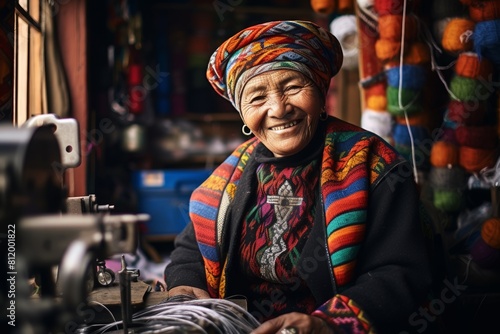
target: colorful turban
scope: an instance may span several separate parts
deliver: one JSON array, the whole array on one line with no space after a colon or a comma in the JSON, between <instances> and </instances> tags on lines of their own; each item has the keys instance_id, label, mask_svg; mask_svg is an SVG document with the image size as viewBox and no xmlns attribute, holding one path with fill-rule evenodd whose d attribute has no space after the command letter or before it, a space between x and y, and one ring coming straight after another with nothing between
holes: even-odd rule
<instances>
[{"instance_id":1,"label":"colorful turban","mask_svg":"<svg viewBox=\"0 0 500 334\"><path fill-rule=\"evenodd\" d=\"M260 24L244 29L227 40L212 54L207 70L207 78L217 93L231 102L236 109L240 110L239 102L241 97L241 93L247 81L259 74L278 69L287 69L299 71L313 81L325 96L328 90L331 78L338 72L342 64L343 56L339 41L327 30L311 22L305 21L273 21Z\"/></svg>"}]
</instances>

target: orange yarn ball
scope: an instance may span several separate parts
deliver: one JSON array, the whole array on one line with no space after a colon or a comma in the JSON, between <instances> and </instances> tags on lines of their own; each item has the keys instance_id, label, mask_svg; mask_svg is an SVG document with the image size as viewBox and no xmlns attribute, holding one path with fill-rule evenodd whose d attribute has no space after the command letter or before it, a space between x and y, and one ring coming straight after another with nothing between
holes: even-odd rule
<instances>
[{"instance_id":1,"label":"orange yarn ball","mask_svg":"<svg viewBox=\"0 0 500 334\"><path fill-rule=\"evenodd\" d=\"M381 82L378 82L366 88L364 92L366 101L366 108L371 109L378 111L383 111L387 110L386 86L386 82L385 81Z\"/></svg>"},{"instance_id":2,"label":"orange yarn ball","mask_svg":"<svg viewBox=\"0 0 500 334\"><path fill-rule=\"evenodd\" d=\"M337 7L338 5L337 11L340 13L346 13L350 12L354 10L354 4L353 0L338 0L338 2Z\"/></svg>"},{"instance_id":3,"label":"orange yarn ball","mask_svg":"<svg viewBox=\"0 0 500 334\"><path fill-rule=\"evenodd\" d=\"M382 61L388 61L395 58L399 57L401 49L401 43L397 41L394 41L386 39L378 39L375 43L375 52L378 59Z\"/></svg>"},{"instance_id":4,"label":"orange yarn ball","mask_svg":"<svg viewBox=\"0 0 500 334\"><path fill-rule=\"evenodd\" d=\"M495 217L488 219L482 223L481 230L481 237L485 243L492 247L496 249L500 249L500 218Z\"/></svg>"},{"instance_id":5,"label":"orange yarn ball","mask_svg":"<svg viewBox=\"0 0 500 334\"><path fill-rule=\"evenodd\" d=\"M451 53L457 53L472 50L473 44L472 36L475 26L475 22L469 19L463 18L454 18L448 22L443 33L442 42L442 47L447 51Z\"/></svg>"},{"instance_id":6,"label":"orange yarn ball","mask_svg":"<svg viewBox=\"0 0 500 334\"><path fill-rule=\"evenodd\" d=\"M486 21L493 20L500 18L500 2L495 0L491 1L473 1L469 6L469 15L472 20L476 22Z\"/></svg>"},{"instance_id":7,"label":"orange yarn ball","mask_svg":"<svg viewBox=\"0 0 500 334\"><path fill-rule=\"evenodd\" d=\"M407 114L408 120L408 124L411 126L425 126L429 125L429 120L430 116L428 112L423 111L412 114L408 115ZM407 124L406 119L404 116L396 116L395 119L398 124L406 125Z\"/></svg>"},{"instance_id":8,"label":"orange yarn ball","mask_svg":"<svg viewBox=\"0 0 500 334\"><path fill-rule=\"evenodd\" d=\"M383 111L387 110L387 99L386 95L374 95L367 98L367 100L366 105L367 103L367 108L370 109L378 111Z\"/></svg>"},{"instance_id":9,"label":"orange yarn ball","mask_svg":"<svg viewBox=\"0 0 500 334\"><path fill-rule=\"evenodd\" d=\"M455 70L456 74L465 77L474 79L481 78L487 80L494 71L493 64L489 60L484 57L480 59L477 53L471 52L464 52L459 54L457 61L455 65Z\"/></svg>"},{"instance_id":10,"label":"orange yarn ball","mask_svg":"<svg viewBox=\"0 0 500 334\"><path fill-rule=\"evenodd\" d=\"M458 146L450 142L444 141L436 141L433 145L431 149L430 158L430 162L432 166L439 167L446 167L458 165L459 161L459 153Z\"/></svg>"},{"instance_id":11,"label":"orange yarn ball","mask_svg":"<svg viewBox=\"0 0 500 334\"><path fill-rule=\"evenodd\" d=\"M414 41L408 45L405 45L403 60L403 64L414 65L421 65L430 62L430 53L429 46L423 42L418 41ZM398 59L394 59L386 63L385 69L401 65Z\"/></svg>"},{"instance_id":12,"label":"orange yarn ball","mask_svg":"<svg viewBox=\"0 0 500 334\"><path fill-rule=\"evenodd\" d=\"M333 13L335 10L336 5L334 0L311 0L310 3L312 8L316 13L323 14L327 15Z\"/></svg>"},{"instance_id":13,"label":"orange yarn ball","mask_svg":"<svg viewBox=\"0 0 500 334\"><path fill-rule=\"evenodd\" d=\"M497 149L490 149L476 148L465 146L459 146L459 163L467 172L472 173L476 173L480 172L483 168L489 168L493 167L496 163L498 155Z\"/></svg>"},{"instance_id":14,"label":"orange yarn ball","mask_svg":"<svg viewBox=\"0 0 500 334\"><path fill-rule=\"evenodd\" d=\"M381 39L387 39L391 40L400 41L402 36L403 20L403 15L384 15L379 17L378 22L379 35ZM405 16L405 20L404 24L405 28L405 33L404 40L413 40L417 38L418 32L418 22L415 16L407 15L409 16Z\"/></svg>"}]
</instances>

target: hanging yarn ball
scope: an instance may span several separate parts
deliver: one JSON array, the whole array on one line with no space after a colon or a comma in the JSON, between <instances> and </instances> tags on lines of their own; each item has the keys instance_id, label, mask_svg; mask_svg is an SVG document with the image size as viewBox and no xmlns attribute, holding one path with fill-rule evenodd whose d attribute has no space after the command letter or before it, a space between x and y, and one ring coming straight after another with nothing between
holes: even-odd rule
<instances>
[{"instance_id":1,"label":"hanging yarn ball","mask_svg":"<svg viewBox=\"0 0 500 334\"><path fill-rule=\"evenodd\" d=\"M478 125L483 124L486 116L486 109L484 103L480 103L477 101L467 101L449 100L448 107L445 117L454 122L461 125Z\"/></svg>"},{"instance_id":2,"label":"hanging yarn ball","mask_svg":"<svg viewBox=\"0 0 500 334\"><path fill-rule=\"evenodd\" d=\"M366 107L373 110L380 111L386 111L387 109L387 98L385 94L383 95L373 95L368 97L366 101Z\"/></svg>"},{"instance_id":3,"label":"hanging yarn ball","mask_svg":"<svg viewBox=\"0 0 500 334\"><path fill-rule=\"evenodd\" d=\"M497 149L492 149L476 148L465 146L459 146L459 163L467 172L472 173L477 173L486 168L492 168L496 163L498 155Z\"/></svg>"},{"instance_id":4,"label":"hanging yarn ball","mask_svg":"<svg viewBox=\"0 0 500 334\"><path fill-rule=\"evenodd\" d=\"M447 51L451 53L458 53L472 50L473 45L473 41L472 36L474 32L475 28L475 24L472 20L465 18L454 18L449 21L445 28L441 42L442 47Z\"/></svg>"},{"instance_id":5,"label":"hanging yarn ball","mask_svg":"<svg viewBox=\"0 0 500 334\"><path fill-rule=\"evenodd\" d=\"M477 22L474 33L474 50L480 57L484 57L490 60L497 68L500 67L500 20L496 20Z\"/></svg>"},{"instance_id":6,"label":"hanging yarn ball","mask_svg":"<svg viewBox=\"0 0 500 334\"><path fill-rule=\"evenodd\" d=\"M382 39L387 39L391 40L400 41L402 36L403 22L403 16L395 14L396 15L383 15L378 18L378 25L379 37ZM404 39L408 41L416 39L418 35L418 22L416 16L411 15L407 15L404 22L405 34Z\"/></svg>"},{"instance_id":7,"label":"hanging yarn ball","mask_svg":"<svg viewBox=\"0 0 500 334\"><path fill-rule=\"evenodd\" d=\"M401 48L401 44L399 41L395 41L384 39L378 39L375 43L375 51L377 58L383 62L388 61L392 59L400 57Z\"/></svg>"},{"instance_id":8,"label":"hanging yarn ball","mask_svg":"<svg viewBox=\"0 0 500 334\"><path fill-rule=\"evenodd\" d=\"M422 107L421 104L421 92L416 90L404 89L399 90L398 88L389 86L387 88L387 110L394 116L400 116L404 115L406 110L406 114L411 114L420 111ZM399 96L401 93L401 107L399 101Z\"/></svg>"},{"instance_id":9,"label":"hanging yarn ball","mask_svg":"<svg viewBox=\"0 0 500 334\"><path fill-rule=\"evenodd\" d=\"M387 137L391 134L392 128L392 118L391 114L385 111L378 111L369 109L365 109L362 113L361 118L361 127L378 135L383 138Z\"/></svg>"},{"instance_id":10,"label":"hanging yarn ball","mask_svg":"<svg viewBox=\"0 0 500 334\"><path fill-rule=\"evenodd\" d=\"M379 95L385 94L387 84L386 83L384 80L381 80L371 85L367 87L366 86L365 92L366 96Z\"/></svg>"},{"instance_id":11,"label":"hanging yarn ball","mask_svg":"<svg viewBox=\"0 0 500 334\"><path fill-rule=\"evenodd\" d=\"M366 88L364 92L366 101L366 108L379 111L386 111L387 109L386 86L386 82L378 82Z\"/></svg>"},{"instance_id":12,"label":"hanging yarn ball","mask_svg":"<svg viewBox=\"0 0 500 334\"><path fill-rule=\"evenodd\" d=\"M485 269L499 269L500 265L500 250L494 248L490 246L480 237L474 242L470 250L471 259L481 267Z\"/></svg>"},{"instance_id":13,"label":"hanging yarn ball","mask_svg":"<svg viewBox=\"0 0 500 334\"><path fill-rule=\"evenodd\" d=\"M491 91L483 84L485 83L478 80L460 76L456 74L450 81L449 88L452 94L452 98L456 100L463 101L483 101L488 99L491 95Z\"/></svg>"},{"instance_id":14,"label":"hanging yarn ball","mask_svg":"<svg viewBox=\"0 0 500 334\"><path fill-rule=\"evenodd\" d=\"M481 228L481 237L485 243L492 247L496 249L500 249L500 218L494 217L488 219L482 223Z\"/></svg>"},{"instance_id":15,"label":"hanging yarn ball","mask_svg":"<svg viewBox=\"0 0 500 334\"><path fill-rule=\"evenodd\" d=\"M430 116L429 113L424 110L420 112L415 113L405 116L394 116L395 120L398 124L415 126L417 125L421 126L425 126L429 125L429 121Z\"/></svg>"},{"instance_id":16,"label":"hanging yarn ball","mask_svg":"<svg viewBox=\"0 0 500 334\"><path fill-rule=\"evenodd\" d=\"M433 166L430 170L428 180L431 187L439 189L462 189L466 186L467 175L464 169L459 166L447 167L439 167Z\"/></svg>"},{"instance_id":17,"label":"hanging yarn ball","mask_svg":"<svg viewBox=\"0 0 500 334\"><path fill-rule=\"evenodd\" d=\"M413 144L417 145L425 139L429 137L429 133L426 127L418 125L412 126L408 126L404 124L400 124L396 123L393 129L393 138L395 143L406 145L411 145L412 142L409 131L411 131L411 135L413 139Z\"/></svg>"},{"instance_id":18,"label":"hanging yarn ball","mask_svg":"<svg viewBox=\"0 0 500 334\"><path fill-rule=\"evenodd\" d=\"M403 58L403 64L412 65L420 65L425 64L430 62L430 53L428 45L423 42L415 41L406 46L405 44L405 48ZM399 59L392 59L386 63L386 67L395 67L400 65Z\"/></svg>"},{"instance_id":19,"label":"hanging yarn ball","mask_svg":"<svg viewBox=\"0 0 500 334\"><path fill-rule=\"evenodd\" d=\"M353 0L338 0L337 3L337 12L342 13L352 13L354 10L354 4Z\"/></svg>"},{"instance_id":20,"label":"hanging yarn ball","mask_svg":"<svg viewBox=\"0 0 500 334\"><path fill-rule=\"evenodd\" d=\"M420 90L424 86L426 79L426 74L425 70L421 66L415 65L404 65L386 69L385 71L388 85L394 87L399 87L401 80L402 88L407 89Z\"/></svg>"},{"instance_id":21,"label":"hanging yarn ball","mask_svg":"<svg viewBox=\"0 0 500 334\"><path fill-rule=\"evenodd\" d=\"M457 140L460 145L476 148L494 149L498 143L498 139L496 126L488 125L482 126L461 126L456 129Z\"/></svg>"},{"instance_id":22,"label":"hanging yarn ball","mask_svg":"<svg viewBox=\"0 0 500 334\"><path fill-rule=\"evenodd\" d=\"M494 20L500 18L500 2L496 1L473 1L469 6L469 15L471 19L477 22Z\"/></svg>"},{"instance_id":23,"label":"hanging yarn ball","mask_svg":"<svg viewBox=\"0 0 500 334\"><path fill-rule=\"evenodd\" d=\"M430 154L430 163L435 167L450 167L455 166L459 164L459 149L457 145L451 142L440 140L435 142L432 146Z\"/></svg>"},{"instance_id":24,"label":"hanging yarn ball","mask_svg":"<svg viewBox=\"0 0 500 334\"><path fill-rule=\"evenodd\" d=\"M445 189L433 189L433 203L436 208L446 212L457 212L461 209L463 202L463 191L460 189L451 189L453 190Z\"/></svg>"},{"instance_id":25,"label":"hanging yarn ball","mask_svg":"<svg viewBox=\"0 0 500 334\"><path fill-rule=\"evenodd\" d=\"M485 79L490 78L492 74L494 69L492 63L488 59L484 58L479 58L478 53L470 52L462 52L457 58L455 65L455 73L460 76L475 79L481 78Z\"/></svg>"},{"instance_id":26,"label":"hanging yarn ball","mask_svg":"<svg viewBox=\"0 0 500 334\"><path fill-rule=\"evenodd\" d=\"M333 20L330 24L330 31L340 42L344 57L343 60L342 68L347 69L354 69L358 67L359 61L359 51L357 29L357 20L355 15L342 15Z\"/></svg>"},{"instance_id":27,"label":"hanging yarn ball","mask_svg":"<svg viewBox=\"0 0 500 334\"><path fill-rule=\"evenodd\" d=\"M327 15L332 14L335 10L336 4L334 0L310 0L310 4L313 10L317 13Z\"/></svg>"},{"instance_id":28,"label":"hanging yarn ball","mask_svg":"<svg viewBox=\"0 0 500 334\"><path fill-rule=\"evenodd\" d=\"M446 17L441 19L437 20L432 23L432 33L435 40L440 46L442 46L441 42L442 42L444 31L446 27L453 18L454 17ZM436 3L436 2L437 1L433 2Z\"/></svg>"},{"instance_id":29,"label":"hanging yarn ball","mask_svg":"<svg viewBox=\"0 0 500 334\"><path fill-rule=\"evenodd\" d=\"M406 11L409 12L414 10L418 6L419 1L415 0L375 0L374 3L374 8L376 12L377 12L379 16L391 14L403 14L404 8L404 2L406 1Z\"/></svg>"}]
</instances>

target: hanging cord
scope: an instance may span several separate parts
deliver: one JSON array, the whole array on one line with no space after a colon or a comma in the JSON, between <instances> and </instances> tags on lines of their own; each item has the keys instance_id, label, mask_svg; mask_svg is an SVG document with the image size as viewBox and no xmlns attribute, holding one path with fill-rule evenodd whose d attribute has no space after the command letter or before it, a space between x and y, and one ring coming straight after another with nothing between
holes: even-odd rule
<instances>
[{"instance_id":1,"label":"hanging cord","mask_svg":"<svg viewBox=\"0 0 500 334\"><path fill-rule=\"evenodd\" d=\"M413 136L409 122L407 113L407 109L415 100L411 101L407 106L403 106L402 102L403 70L403 64L405 41L405 32L406 14L407 0L404 0L403 3L402 25L401 38L401 46L400 55L399 74L398 97L398 102L399 108L404 111L405 120L409 135L410 139L411 147L411 153L414 176L415 181L418 185L419 181L417 170L415 152L415 148Z\"/></svg>"},{"instance_id":2,"label":"hanging cord","mask_svg":"<svg viewBox=\"0 0 500 334\"><path fill-rule=\"evenodd\" d=\"M448 93L453 99L457 99L453 92L449 88L447 82L443 76L442 71L447 70L454 66L456 62L456 59L449 64L445 66L438 66L434 54L434 50L437 50L440 54L442 51L434 40L431 33L426 25L419 20L418 21L419 25L419 29L422 33L423 38L425 43L428 45L430 53L431 61L431 70L437 73L440 80Z\"/></svg>"}]
</instances>

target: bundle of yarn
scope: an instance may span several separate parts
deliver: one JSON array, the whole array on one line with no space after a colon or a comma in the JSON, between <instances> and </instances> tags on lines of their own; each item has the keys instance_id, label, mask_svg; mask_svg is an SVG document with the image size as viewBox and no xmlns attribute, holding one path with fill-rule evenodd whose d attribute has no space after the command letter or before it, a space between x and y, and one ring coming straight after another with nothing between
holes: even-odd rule
<instances>
[{"instance_id":1,"label":"bundle of yarn","mask_svg":"<svg viewBox=\"0 0 500 334\"><path fill-rule=\"evenodd\" d=\"M224 299L194 299L193 297L185 295L179 295L168 299L158 304L150 306L136 312L132 316L132 323L127 325L128 329L133 331L133 333L209 333L240 334L249 333L259 326L259 322L247 311L232 301ZM102 324L94 324L81 328L82 332L89 333L104 333L119 330L124 327L123 320Z\"/></svg>"}]
</instances>

